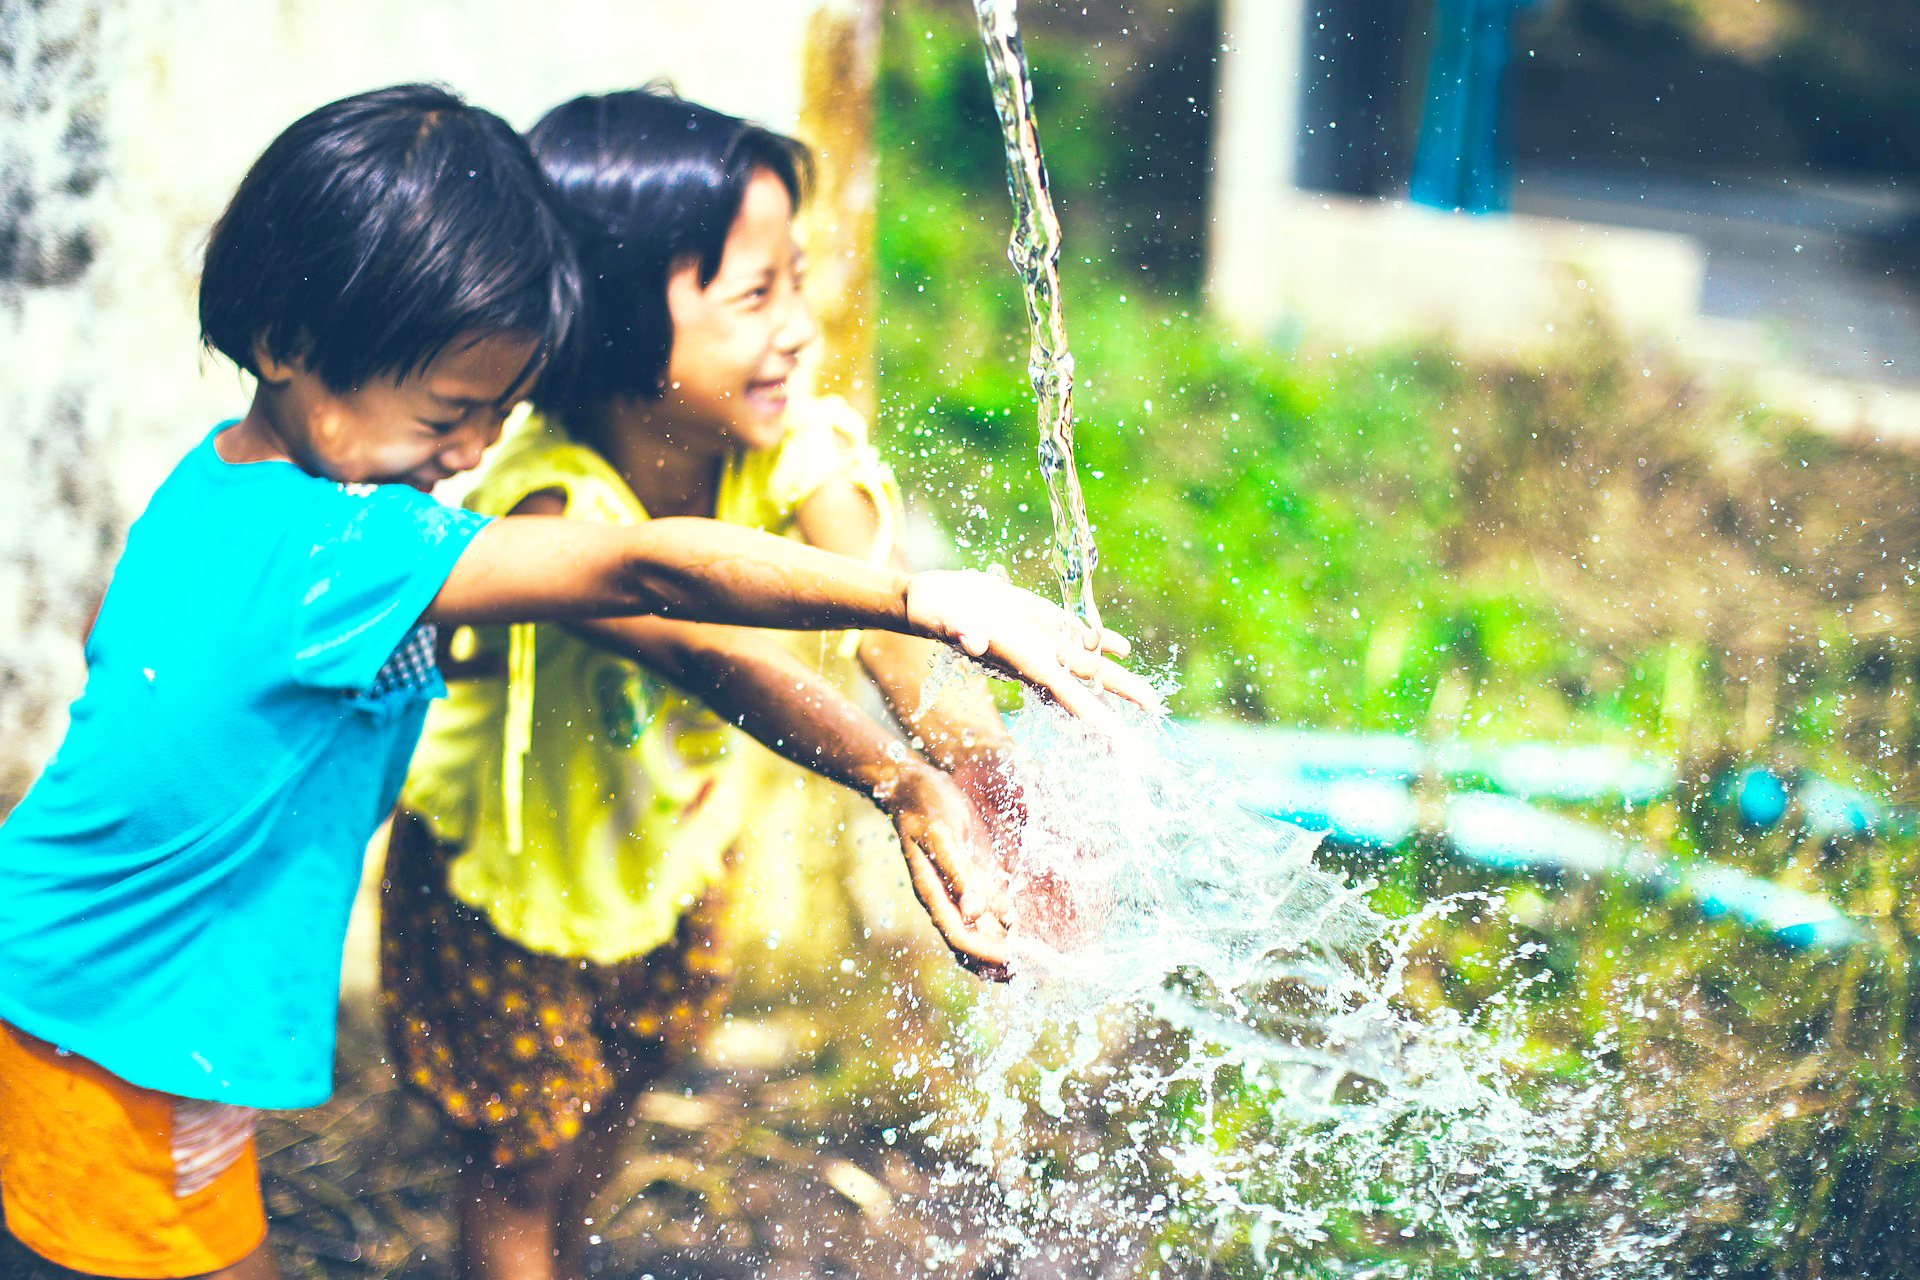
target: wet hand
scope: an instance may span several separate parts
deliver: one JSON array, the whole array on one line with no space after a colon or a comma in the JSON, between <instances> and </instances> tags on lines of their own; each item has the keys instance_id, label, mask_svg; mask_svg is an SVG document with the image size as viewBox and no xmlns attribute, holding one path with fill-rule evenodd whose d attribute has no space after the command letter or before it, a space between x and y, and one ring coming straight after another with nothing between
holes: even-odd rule
<instances>
[{"instance_id":1,"label":"wet hand","mask_svg":"<svg viewBox=\"0 0 1920 1280\"><path fill-rule=\"evenodd\" d=\"M1107 655L1126 656L1131 646L1119 633L1083 623L1058 606L991 575L973 571L935 571L913 575L906 593L908 622L918 633L950 643L991 667L1030 683L1074 715L1115 726L1115 719L1086 682L1092 682L1156 713L1165 710L1157 694L1143 678L1119 666Z\"/></svg>"},{"instance_id":2,"label":"wet hand","mask_svg":"<svg viewBox=\"0 0 1920 1280\"><path fill-rule=\"evenodd\" d=\"M990 840L986 826L954 782L930 766L917 762L901 774L891 789L874 797L894 821L917 898L963 968L1000 982L1008 979L1011 954L1008 932L1010 906L1005 877L999 874L987 854Z\"/></svg>"},{"instance_id":3,"label":"wet hand","mask_svg":"<svg viewBox=\"0 0 1920 1280\"><path fill-rule=\"evenodd\" d=\"M993 861L1006 879L1011 909L1002 916L1014 934L1038 940L1058 950L1072 951L1098 934L1109 911L1097 865L1098 853L1042 821L1036 829L1026 793L1001 750L972 753L955 765L951 776L985 821L990 836ZM1042 866L1025 846L1031 832L1037 845L1064 866Z\"/></svg>"}]
</instances>

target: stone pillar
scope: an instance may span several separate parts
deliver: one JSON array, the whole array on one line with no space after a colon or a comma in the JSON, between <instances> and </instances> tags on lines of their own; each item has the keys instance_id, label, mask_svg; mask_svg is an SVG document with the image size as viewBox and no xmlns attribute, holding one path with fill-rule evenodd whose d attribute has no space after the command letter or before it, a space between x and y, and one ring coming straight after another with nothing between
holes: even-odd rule
<instances>
[{"instance_id":1,"label":"stone pillar","mask_svg":"<svg viewBox=\"0 0 1920 1280\"><path fill-rule=\"evenodd\" d=\"M1215 112L1207 275L1210 303L1224 316L1256 314L1263 310L1261 297L1244 297L1250 289L1265 295L1279 278L1285 230L1279 217L1296 182L1301 99L1299 77L1303 32L1303 0L1222 0L1221 51Z\"/></svg>"},{"instance_id":2,"label":"stone pillar","mask_svg":"<svg viewBox=\"0 0 1920 1280\"><path fill-rule=\"evenodd\" d=\"M84 678L80 644L120 541L125 518L99 447L111 424L98 384L114 359L91 322L98 314L107 144L102 124L110 80L100 12L89 2L48 0L0 9L0 386L6 389L0 436L0 813L21 795L65 725L64 707Z\"/></svg>"},{"instance_id":3,"label":"stone pillar","mask_svg":"<svg viewBox=\"0 0 1920 1280\"><path fill-rule=\"evenodd\" d=\"M824 0L810 17L807 29L798 134L814 151L816 184L808 207L806 241L809 265L810 292L823 334L814 377L815 390L842 395L870 419L878 406L873 335L868 324L874 290L876 183L873 129L880 21L879 0Z\"/></svg>"}]
</instances>

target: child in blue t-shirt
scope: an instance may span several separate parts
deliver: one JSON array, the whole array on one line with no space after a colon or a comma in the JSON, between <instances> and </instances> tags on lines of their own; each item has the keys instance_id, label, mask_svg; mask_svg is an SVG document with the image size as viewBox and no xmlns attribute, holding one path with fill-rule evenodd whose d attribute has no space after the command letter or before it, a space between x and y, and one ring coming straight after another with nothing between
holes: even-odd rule
<instances>
[{"instance_id":1,"label":"child in blue t-shirt","mask_svg":"<svg viewBox=\"0 0 1920 1280\"><path fill-rule=\"evenodd\" d=\"M162 484L132 530L87 645L88 679L60 749L0 831L0 1197L11 1236L69 1270L112 1276L273 1275L252 1154L252 1108L311 1106L328 1096L342 938L364 846L394 801L428 699L444 691L434 660L435 626L652 613L754 626L887 629L947 640L1039 685L1073 710L1096 708L1080 677L1151 700L1143 685L1102 656L1126 645L982 574L898 574L713 521L665 519L627 528L537 516L490 520L439 505L426 491L475 463L531 380L567 357L582 282L537 166L505 123L435 87L401 86L335 102L294 123L255 163L211 236L200 296L205 341L259 378L248 414L209 432ZM963 846L964 820L925 812L911 857L931 916L956 950L991 964L1004 940L997 892Z\"/></svg>"}]
</instances>

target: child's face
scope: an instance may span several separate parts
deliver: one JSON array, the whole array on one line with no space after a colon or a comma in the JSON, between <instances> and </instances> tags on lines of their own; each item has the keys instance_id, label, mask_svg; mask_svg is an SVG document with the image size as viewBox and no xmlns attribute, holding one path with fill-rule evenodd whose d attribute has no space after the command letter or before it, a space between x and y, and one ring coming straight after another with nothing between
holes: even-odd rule
<instances>
[{"instance_id":1,"label":"child's face","mask_svg":"<svg viewBox=\"0 0 1920 1280\"><path fill-rule=\"evenodd\" d=\"M262 377L276 392L275 428L292 460L311 473L348 483L402 483L425 491L440 481L477 465L484 450L496 441L537 348L535 338L511 334L473 334L460 337L421 371L405 378L379 377L346 392L335 392L296 362L260 360Z\"/></svg>"},{"instance_id":2,"label":"child's face","mask_svg":"<svg viewBox=\"0 0 1920 1280\"><path fill-rule=\"evenodd\" d=\"M765 448L779 442L788 384L800 352L819 332L801 291L802 259L792 231L793 205L784 184L769 170L754 173L725 243L718 272L706 288L700 286L697 262L690 258L675 266L667 281L667 300L674 333L664 400L678 422L712 432L712 443L727 448Z\"/></svg>"}]
</instances>

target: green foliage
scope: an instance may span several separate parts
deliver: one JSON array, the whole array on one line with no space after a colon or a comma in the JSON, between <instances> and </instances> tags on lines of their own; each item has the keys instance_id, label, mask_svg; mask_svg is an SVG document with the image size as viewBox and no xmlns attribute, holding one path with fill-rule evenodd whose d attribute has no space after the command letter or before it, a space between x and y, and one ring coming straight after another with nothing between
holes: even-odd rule
<instances>
[{"instance_id":1,"label":"green foliage","mask_svg":"<svg viewBox=\"0 0 1920 1280\"><path fill-rule=\"evenodd\" d=\"M1709 392L1595 328L1537 362L1468 361L1440 348L1357 351L1312 340L1257 344L1221 331L1190 297L1154 291L1113 249L1114 221L1077 194L1120 166L1127 139L1098 128L1095 87L1078 81L1071 51L1034 43L1037 106L1067 224L1063 290L1076 362L1079 469L1103 557L1096 583L1110 620L1137 639L1145 662L1176 678L1180 713L1473 737L1623 740L1678 759L1688 780L1739 757L1814 767L1896 798L1912 797L1920 747L1915 692L1920 470L1911 459L1831 440ZM1730 924L1622 887L1509 883L1509 912L1439 930L1408 975L1409 999L1471 1010L1504 988L1499 964L1521 940L1542 944L1542 980L1525 995L1526 1068L1542 1080L1579 1077L1600 1050L1639 1082L1615 1165L1551 1212L1597 1224L1613 1212L1679 1224L1674 1257L1689 1272L1744 1277L1899 1274L1907 1221L1920 1201L1920 1086L1910 1062L1913 842L1821 846L1785 832L1756 837L1730 826L1690 781L1678 796L1633 813L1591 813L1645 845L1698 852L1830 895L1874 930L1873 942L1838 959L1781 952ZM916 7L890 29L883 82L880 342L886 441L916 500L946 522L968 561L1006 560L1018 579L1044 589L1050 520L1036 465L1022 300L1002 252L1009 220L997 137L969 29ZM1486 882L1417 848L1385 866L1356 864L1389 911ZM1203 1239L1175 1223L1161 1240L1168 1269L1199 1260L1215 1275L1266 1274L1249 1243ZM1372 1222L1330 1222L1330 1257L1450 1266Z\"/></svg>"},{"instance_id":2,"label":"green foliage","mask_svg":"<svg viewBox=\"0 0 1920 1280\"><path fill-rule=\"evenodd\" d=\"M1917 670L1903 624L1915 608L1909 548L1920 545L1911 460L1849 448L1696 388L1682 374L1629 351L1596 329L1540 362L1468 362L1441 348L1370 351L1243 341L1206 320L1194 300L1148 290L1119 272L1097 215L1068 225L1062 285L1076 361L1079 468L1104 559L1096 582L1114 617L1181 679L1180 710L1338 725L1515 734L1631 735L1684 751L1767 748L1777 735L1742 741L1735 725L1775 726L1802 747L1839 745L1862 732L1858 667L1875 662L1906 690ZM883 83L880 349L888 440L919 495L954 529L969 558L1006 557L1030 585L1046 584L1049 514L1032 455L1037 432L1024 372L1024 314L1015 278L1000 256L1009 223L998 142L969 29L913 9L893 31ZM1062 50L1033 47L1038 104L1055 174L1111 171L1127 139L1052 124L1083 119L1094 97ZM1915 735L1904 708L1889 733L1900 762L1861 761L1902 786Z\"/></svg>"}]
</instances>

